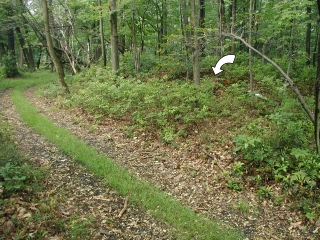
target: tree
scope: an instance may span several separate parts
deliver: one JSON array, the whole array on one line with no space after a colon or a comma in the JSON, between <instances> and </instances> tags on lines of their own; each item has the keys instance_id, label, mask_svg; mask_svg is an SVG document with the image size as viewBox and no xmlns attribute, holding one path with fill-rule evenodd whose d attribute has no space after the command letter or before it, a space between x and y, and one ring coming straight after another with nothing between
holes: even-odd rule
<instances>
[{"instance_id":1,"label":"tree","mask_svg":"<svg viewBox=\"0 0 320 240\"><path fill-rule=\"evenodd\" d=\"M102 56L103 62L103 66L106 67L106 52L104 36L103 21L102 13L101 0L98 0L99 12L99 26L100 34L101 44Z\"/></svg>"},{"instance_id":2,"label":"tree","mask_svg":"<svg viewBox=\"0 0 320 240\"><path fill-rule=\"evenodd\" d=\"M135 69L135 73L138 74L140 70L140 52L137 45L137 41L136 26L136 19L135 15L136 9L136 4L135 0L132 3L132 10L131 8L132 14L132 21L131 25L132 37L132 45L134 57Z\"/></svg>"},{"instance_id":3,"label":"tree","mask_svg":"<svg viewBox=\"0 0 320 240\"><path fill-rule=\"evenodd\" d=\"M67 85L64 79L64 73L62 65L57 56L54 49L53 42L50 30L49 17L49 12L48 7L47 0L42 0L42 7L43 11L44 25L46 40L49 53L52 60L54 64L59 81L62 87L64 87L66 93L70 93Z\"/></svg>"},{"instance_id":4,"label":"tree","mask_svg":"<svg viewBox=\"0 0 320 240\"><path fill-rule=\"evenodd\" d=\"M306 9L306 13L308 17L307 27L306 34L306 58L307 56L306 65L309 66L310 66L311 60L310 62L311 56L311 5L307 5ZM311 2L310 0L308 1Z\"/></svg>"},{"instance_id":5,"label":"tree","mask_svg":"<svg viewBox=\"0 0 320 240\"><path fill-rule=\"evenodd\" d=\"M16 32L18 37L21 48L23 52L24 57L26 61L28 69L32 71L35 69L35 64L32 50L31 46L26 46L26 42L24 37L21 31L20 27L17 26L16 28Z\"/></svg>"},{"instance_id":6,"label":"tree","mask_svg":"<svg viewBox=\"0 0 320 240\"><path fill-rule=\"evenodd\" d=\"M117 19L117 15L116 0L110 0L110 16L111 40L111 57L112 69L113 73L117 74L119 69L119 60L118 41L118 36Z\"/></svg>"},{"instance_id":7,"label":"tree","mask_svg":"<svg viewBox=\"0 0 320 240\"><path fill-rule=\"evenodd\" d=\"M191 30L193 38L192 45L191 50L192 48L192 54L193 72L193 76L194 84L196 85L200 85L200 52L198 35L197 30L196 15L195 0L190 0L189 5L190 3L190 16Z\"/></svg>"},{"instance_id":8,"label":"tree","mask_svg":"<svg viewBox=\"0 0 320 240\"><path fill-rule=\"evenodd\" d=\"M253 93L254 88L253 83L253 73L252 64L253 58L251 48L249 48L249 61L250 79L250 91L252 95ZM249 5L250 3L249 10L249 41L249 45L252 45L252 14L253 16L252 9L252 0L250 0ZM252 96L253 98L253 95Z\"/></svg>"},{"instance_id":9,"label":"tree","mask_svg":"<svg viewBox=\"0 0 320 240\"><path fill-rule=\"evenodd\" d=\"M13 5L9 2L5 2L3 6L5 21L5 33L7 37L7 50L4 57L2 59L2 64L3 62L6 77L11 78L19 76L20 74L17 67L17 63L15 49L15 39L14 28L16 24L14 20L13 21L14 14L14 10Z\"/></svg>"},{"instance_id":10,"label":"tree","mask_svg":"<svg viewBox=\"0 0 320 240\"><path fill-rule=\"evenodd\" d=\"M319 103L320 83L320 42L320 38L318 37L317 36L318 51L317 64L318 62L317 69L316 79L315 88L315 120L314 118L315 133L316 149L318 154L320 154L320 142L319 123L319 115L320 111L319 107ZM317 0L318 14L318 19L320 16L320 0ZM317 23L318 30L320 26L319 20Z\"/></svg>"}]
</instances>

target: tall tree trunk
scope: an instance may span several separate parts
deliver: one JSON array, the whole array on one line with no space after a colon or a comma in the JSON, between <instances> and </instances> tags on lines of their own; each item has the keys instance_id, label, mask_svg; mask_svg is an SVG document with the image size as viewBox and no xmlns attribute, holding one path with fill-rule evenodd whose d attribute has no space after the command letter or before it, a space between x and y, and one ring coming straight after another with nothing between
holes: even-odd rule
<instances>
[{"instance_id":1,"label":"tall tree trunk","mask_svg":"<svg viewBox=\"0 0 320 240\"><path fill-rule=\"evenodd\" d=\"M191 34L188 17L187 11L188 12L186 0L182 0L181 3L181 10L182 24L181 24L183 35L184 33L183 37L185 44L187 52L189 52L190 47L191 43Z\"/></svg>"},{"instance_id":2,"label":"tall tree trunk","mask_svg":"<svg viewBox=\"0 0 320 240\"><path fill-rule=\"evenodd\" d=\"M15 44L14 31L12 27L9 27L7 31L8 43L8 60L6 68L8 70L6 73L7 77L11 77L10 78L19 76L20 74L18 70L17 65L15 49Z\"/></svg>"},{"instance_id":3,"label":"tall tree trunk","mask_svg":"<svg viewBox=\"0 0 320 240\"><path fill-rule=\"evenodd\" d=\"M111 37L111 54L112 70L114 74L117 74L119 69L119 59L118 42L118 38L117 19L116 0L110 0L110 17Z\"/></svg>"},{"instance_id":4,"label":"tall tree trunk","mask_svg":"<svg viewBox=\"0 0 320 240\"><path fill-rule=\"evenodd\" d=\"M184 53L185 50L185 57L186 75L186 79L189 79L189 68L188 66L189 62L189 58L191 46L191 34L189 24L188 16L187 12L188 12L186 0L181 0L179 1L180 9L180 26L182 35L181 42L181 49Z\"/></svg>"},{"instance_id":5,"label":"tall tree trunk","mask_svg":"<svg viewBox=\"0 0 320 240\"><path fill-rule=\"evenodd\" d=\"M138 74L140 70L140 51L138 50L137 41L136 31L135 14L135 1L133 1L132 12L132 44L134 57L135 67L135 73Z\"/></svg>"},{"instance_id":6,"label":"tall tree trunk","mask_svg":"<svg viewBox=\"0 0 320 240\"><path fill-rule=\"evenodd\" d=\"M43 50L41 46L39 50L40 50L39 56L37 62L37 69L41 68L40 67L42 52Z\"/></svg>"},{"instance_id":7,"label":"tall tree trunk","mask_svg":"<svg viewBox=\"0 0 320 240\"><path fill-rule=\"evenodd\" d=\"M20 68L23 68L23 63L24 55L22 47L20 45L19 50L19 57L18 64Z\"/></svg>"},{"instance_id":8,"label":"tall tree trunk","mask_svg":"<svg viewBox=\"0 0 320 240\"><path fill-rule=\"evenodd\" d=\"M163 49L163 45L165 45L167 41L167 18L168 14L167 7L167 2L166 0L162 0L162 5L161 22L161 40L160 38L161 49Z\"/></svg>"},{"instance_id":9,"label":"tall tree trunk","mask_svg":"<svg viewBox=\"0 0 320 240\"><path fill-rule=\"evenodd\" d=\"M34 63L33 53L31 47L27 47L22 33L20 27L16 27L16 30L20 45L23 52L23 55L27 64L28 69L33 71L35 67L35 61Z\"/></svg>"},{"instance_id":10,"label":"tall tree trunk","mask_svg":"<svg viewBox=\"0 0 320 240\"><path fill-rule=\"evenodd\" d=\"M203 30L205 27L205 19L206 15L205 6L205 0L199 0L199 27L201 28L201 32L198 33L202 35L200 36L203 36ZM205 49L206 41L204 37L201 37L199 41L199 46L202 58L203 57L205 57Z\"/></svg>"},{"instance_id":11,"label":"tall tree trunk","mask_svg":"<svg viewBox=\"0 0 320 240\"><path fill-rule=\"evenodd\" d=\"M309 66L310 66L311 60L310 62L311 55L311 6L307 6L306 12L307 10L308 19L310 22L307 23L306 38L306 65Z\"/></svg>"},{"instance_id":12,"label":"tall tree trunk","mask_svg":"<svg viewBox=\"0 0 320 240\"><path fill-rule=\"evenodd\" d=\"M126 50L126 38L125 34L121 33L123 34L119 34L118 39L118 44L119 52L122 54L124 54ZM122 29L124 29L126 26L125 15L125 11L123 11L122 10L121 15L120 23L119 23Z\"/></svg>"},{"instance_id":13,"label":"tall tree trunk","mask_svg":"<svg viewBox=\"0 0 320 240\"><path fill-rule=\"evenodd\" d=\"M49 17L49 12L48 7L47 0L42 0L42 4L44 19L44 24L46 40L49 53L52 60L53 61L60 84L64 87L66 93L70 93L67 85L64 79L64 73L62 65L57 56L54 50L53 42L50 30Z\"/></svg>"},{"instance_id":14,"label":"tall tree trunk","mask_svg":"<svg viewBox=\"0 0 320 240\"><path fill-rule=\"evenodd\" d=\"M224 53L224 38L222 37L221 36L222 33L225 32L225 5L224 0L219 0L218 16L219 18L219 33L220 49L220 53L218 54L223 55Z\"/></svg>"},{"instance_id":15,"label":"tall tree trunk","mask_svg":"<svg viewBox=\"0 0 320 240\"><path fill-rule=\"evenodd\" d=\"M0 42L0 65L2 63L3 57L5 54L5 50L4 43L2 42Z\"/></svg>"},{"instance_id":16,"label":"tall tree trunk","mask_svg":"<svg viewBox=\"0 0 320 240\"><path fill-rule=\"evenodd\" d=\"M291 23L290 37L289 52L288 62L287 71L287 75L289 75L293 59L294 51L294 21L293 19L290 21Z\"/></svg>"},{"instance_id":17,"label":"tall tree trunk","mask_svg":"<svg viewBox=\"0 0 320 240\"><path fill-rule=\"evenodd\" d=\"M101 0L98 0L99 12L99 26L100 34L101 46L102 54L103 66L106 67L106 52L104 36L103 22L102 13Z\"/></svg>"},{"instance_id":18,"label":"tall tree trunk","mask_svg":"<svg viewBox=\"0 0 320 240\"><path fill-rule=\"evenodd\" d=\"M315 106L314 121L315 119L314 126L314 132L315 136L316 148L317 154L320 154L320 142L319 123L319 102L320 82L320 39L318 35L317 43L318 47L317 62L317 74L315 86ZM320 16L320 0L317 0L318 12L318 19ZM318 32L320 26L319 21L317 24Z\"/></svg>"},{"instance_id":19,"label":"tall tree trunk","mask_svg":"<svg viewBox=\"0 0 320 240\"><path fill-rule=\"evenodd\" d=\"M200 60L199 62L200 55L199 46L199 42L197 34L196 14L195 4L195 0L190 0L190 14L191 30L193 38L192 45L192 49L193 69L193 77L194 83L196 86L200 85Z\"/></svg>"},{"instance_id":20,"label":"tall tree trunk","mask_svg":"<svg viewBox=\"0 0 320 240\"><path fill-rule=\"evenodd\" d=\"M254 88L253 80L253 76L252 61L253 63L252 51L250 47L249 49L249 61L250 79L250 85L251 99L253 101L253 94ZM248 40L249 45L252 45L252 33L253 29L252 22L252 14L253 16L252 9L252 0L250 0L249 5L250 3L249 10L249 42Z\"/></svg>"},{"instance_id":21,"label":"tall tree trunk","mask_svg":"<svg viewBox=\"0 0 320 240\"><path fill-rule=\"evenodd\" d=\"M12 19L14 19L14 15L13 6L10 2L5 6L6 12L6 17L8 17L9 21L6 27L7 39L7 56L6 60L4 64L5 68L5 75L10 78L19 76L20 74L17 67L17 62L15 50L15 38L13 25L14 27L15 23Z\"/></svg>"},{"instance_id":22,"label":"tall tree trunk","mask_svg":"<svg viewBox=\"0 0 320 240\"><path fill-rule=\"evenodd\" d=\"M231 11L231 21L230 32L233 33L234 33L235 28L236 14L236 0L233 0L231 6L230 13ZM231 53L235 53L235 41L232 37L231 48Z\"/></svg>"}]
</instances>

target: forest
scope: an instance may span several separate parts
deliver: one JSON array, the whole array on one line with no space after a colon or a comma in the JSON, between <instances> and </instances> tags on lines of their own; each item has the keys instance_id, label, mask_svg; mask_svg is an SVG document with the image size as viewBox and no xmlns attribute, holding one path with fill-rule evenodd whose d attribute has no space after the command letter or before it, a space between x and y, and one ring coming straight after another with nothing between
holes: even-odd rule
<instances>
[{"instance_id":1,"label":"forest","mask_svg":"<svg viewBox=\"0 0 320 240\"><path fill-rule=\"evenodd\" d=\"M291 222L285 231L279 227L275 239L307 239L318 239L320 232L320 126L319 120L320 66L320 1L304 0L206 0L64 0L0 0L0 85L8 80L17 81L11 86L16 87L25 78L36 76L34 96L49 104L48 108L73 113L71 123L88 129L88 134L94 133L97 138L101 137L109 144L117 144L118 137L112 135L119 130L126 140L123 148L132 154L138 154L140 160L120 160L121 165L174 196L193 208L204 210L206 216L215 217L214 210L207 207L194 207L199 201L210 202L209 198L215 194L212 189L217 189L232 198L232 211L244 216L252 214L263 219L261 206L271 205L280 211L285 205ZM221 73L216 73L215 68L224 56L234 56L234 60L221 66ZM259 233L242 226L240 231L257 240ZM181 181L172 176L178 172L182 175L181 190L171 182ZM252 202L246 197L253 194L258 207L252 207ZM155 170L154 164L162 164L169 169ZM103 128L110 125L114 127L111 132L105 132ZM130 197L135 204L139 203L131 192ZM127 195L127 190L120 190L115 187L122 195ZM144 172L140 172L133 165L139 165ZM270 239L270 232L260 239ZM141 156L146 152L151 152L149 157ZM200 199L191 201L197 193ZM143 208L149 209L149 205L142 204ZM159 218L170 223L167 218Z\"/></svg>"}]
</instances>

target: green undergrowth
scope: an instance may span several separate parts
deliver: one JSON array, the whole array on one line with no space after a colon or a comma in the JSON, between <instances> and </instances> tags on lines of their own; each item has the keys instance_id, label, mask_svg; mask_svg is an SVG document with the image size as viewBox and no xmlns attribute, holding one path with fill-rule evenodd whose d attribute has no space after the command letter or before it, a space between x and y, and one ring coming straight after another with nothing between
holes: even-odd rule
<instances>
[{"instance_id":1,"label":"green undergrowth","mask_svg":"<svg viewBox=\"0 0 320 240\"><path fill-rule=\"evenodd\" d=\"M94 148L86 146L84 142L72 135L66 130L52 123L48 118L37 113L37 110L27 102L22 93L25 87L16 87L12 92L12 98L20 115L26 123L59 147L59 149L68 154L81 163L98 176L102 178L122 195L129 195L131 202L140 206L149 211L155 216L171 225L176 231L177 236L183 239L239 239L243 237L241 233L223 225L215 220L210 220L201 215L197 214L177 200L152 186L151 184L143 181L135 177L126 170L118 166L104 155L98 153Z\"/></svg>"},{"instance_id":2,"label":"green undergrowth","mask_svg":"<svg viewBox=\"0 0 320 240\"><path fill-rule=\"evenodd\" d=\"M107 69L101 69L91 68L84 74L73 77L70 86L72 93L70 98L60 99L63 103L65 107L72 106L80 107L86 112L94 116L95 122L103 121L103 117L105 116L128 121L132 129L142 129L146 131L152 131L166 143L171 143L180 137L186 137L195 126L202 123L204 119L208 119L215 116L217 104L215 100L215 92L222 84L213 84L211 80L207 79L201 86L197 87L189 82L181 81L170 81L155 79L125 79L121 77L114 78ZM60 92L59 87L53 85L45 89L43 94L47 97L56 97Z\"/></svg>"},{"instance_id":3,"label":"green undergrowth","mask_svg":"<svg viewBox=\"0 0 320 240\"><path fill-rule=\"evenodd\" d=\"M18 151L16 150L16 146L14 145L11 132L13 132L9 124L0 119L0 185L2 193L0 197L0 201L1 201L16 192L25 190L27 189L31 191L34 188L32 187L41 177L41 172L33 168L26 163L26 157Z\"/></svg>"},{"instance_id":4,"label":"green undergrowth","mask_svg":"<svg viewBox=\"0 0 320 240\"><path fill-rule=\"evenodd\" d=\"M0 77L0 91L3 90L23 85L27 87L33 87L31 86L46 84L53 81L56 77L55 74L47 71L40 71L35 74L33 73L23 73L23 75L19 78L9 78L5 79Z\"/></svg>"},{"instance_id":5,"label":"green undergrowth","mask_svg":"<svg viewBox=\"0 0 320 240\"><path fill-rule=\"evenodd\" d=\"M27 156L17 150L12 138L12 130L8 123L0 121L0 217L1 222L5 225L11 224L15 227L11 229L4 227L0 229L0 239L46 239L51 234L52 228L61 236L65 236L69 239L79 239L88 238L92 236L90 231L91 223L83 220L83 216L73 215L67 218L57 214L61 208L59 202L64 201L54 196L47 198L48 191L43 184L43 180L49 169L35 167L30 165ZM24 216L20 213L27 208L33 211L28 211ZM37 226L37 231L34 231L34 226ZM54 192L59 195L55 189ZM60 187L59 191L63 191Z\"/></svg>"},{"instance_id":6,"label":"green undergrowth","mask_svg":"<svg viewBox=\"0 0 320 240\"><path fill-rule=\"evenodd\" d=\"M314 152L313 126L288 86L278 74L272 70L272 66L260 64L255 65L254 93L259 95L251 97L248 91L247 66L237 65L233 66L233 76L227 73L215 78L204 77L201 81L201 86L195 87L192 82L177 80L168 80L165 76L161 79L150 79L142 75L138 78L125 79L121 77L114 78L108 69L93 68L69 80L72 93L72 97L65 97L60 88L55 85L46 86L42 91L45 97L52 98L64 107L79 107L93 117L94 121L103 122L105 116L126 121L125 132L132 137L136 131L142 131L157 137L165 143L174 144L188 140L189 135L198 131L199 137L195 140L208 149L215 149L217 144L232 141L235 146L233 167L226 176L227 187L234 190L244 190L246 185L255 186L258 196L264 196L281 204L289 199L292 207L304 213L307 219L313 221L320 215L319 201L320 171L319 158ZM293 74L295 81L304 93L307 104L312 110L314 104L310 92L312 85L311 74L314 69L308 68L300 76ZM213 129L217 122L222 122L219 126ZM276 193L273 189L278 189L282 189Z\"/></svg>"},{"instance_id":7,"label":"green undergrowth","mask_svg":"<svg viewBox=\"0 0 320 240\"><path fill-rule=\"evenodd\" d=\"M320 157L315 152L313 132L313 125L294 98L288 98L282 100L282 105L274 109L268 114L263 117L257 118L247 125L241 128L242 132L233 140L236 146L235 151L239 154L242 165L239 167L239 162L233 163L234 169L232 175L232 179L237 183L237 179L251 184L259 189L258 194L263 197L275 200L280 204L280 198L284 201L289 198L292 206L305 214L306 218L312 221L316 220L320 215L320 199L319 195L320 179ZM274 182L278 183L277 187L281 186L281 193L273 191Z\"/></svg>"},{"instance_id":8,"label":"green undergrowth","mask_svg":"<svg viewBox=\"0 0 320 240\"><path fill-rule=\"evenodd\" d=\"M2 120L2 116L0 114L0 220L3 225L0 229L0 239L46 239L52 235L52 229L60 236L64 236L68 239L77 239L90 238L92 235L90 231L93 223L86 220L82 216L76 215L67 218L57 214L61 209L61 205L58 205L64 200L58 199L59 192L55 190L56 195L48 197L48 189L43 185L43 180L48 172L46 168L34 166L29 162L28 156L18 150L13 138L13 127L8 123ZM35 74L25 73L22 78L16 79L0 79L0 89L3 90L19 86L24 88L41 84L47 83L56 78L54 74L47 72L43 72ZM28 212L22 214L20 213L28 208ZM5 227L12 225L14 228ZM58 191L62 191L61 187Z\"/></svg>"}]
</instances>

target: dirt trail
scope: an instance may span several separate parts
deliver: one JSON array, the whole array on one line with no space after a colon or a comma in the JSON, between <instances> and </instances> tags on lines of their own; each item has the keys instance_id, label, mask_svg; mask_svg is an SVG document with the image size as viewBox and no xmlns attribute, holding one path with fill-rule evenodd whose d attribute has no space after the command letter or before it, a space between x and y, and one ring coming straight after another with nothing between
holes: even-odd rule
<instances>
[{"instance_id":1,"label":"dirt trail","mask_svg":"<svg viewBox=\"0 0 320 240\"><path fill-rule=\"evenodd\" d=\"M270 201L264 200L260 201L256 196L253 189L239 192L231 191L225 186L222 170L229 170L229 164L232 159L232 150L219 148L214 152L210 152L214 159L205 155L200 145L187 143L177 146L165 146L160 142L146 138L128 138L118 122L108 119L98 126L78 109L68 110L59 109L58 107L42 98L36 97L32 88L24 92L27 99L43 113L48 116L57 124L68 129L74 134L85 140L89 144L113 157L117 163L125 167L134 174L153 183L161 189L181 200L195 210L213 218L217 218L240 229L246 234L248 239L319 239L317 227L313 224L304 224L300 214L291 211L284 205L276 206ZM161 226L154 228L151 224L143 227L146 236L154 235L153 239L167 238L166 233L166 228L159 224L154 226ZM37 142L38 136L29 143L29 148L33 149L33 141ZM50 158L49 163L54 162L59 165L61 161ZM83 201L86 206L92 208L91 202ZM118 197L115 202L123 203L124 199ZM148 222L154 221L150 216L146 215ZM4 115L10 116L14 114L12 110ZM67 171L64 178L68 178L71 171ZM20 137L26 137L30 133L23 133ZM40 152L44 151L40 140ZM91 187L92 183L88 181L86 186ZM87 176L84 170L80 176ZM141 219L137 227L140 227L140 223L145 223ZM116 211L121 211L121 204ZM148 239L147 236L140 239ZM69 162L74 166L74 162ZM48 151L47 155L52 154Z\"/></svg>"},{"instance_id":2,"label":"dirt trail","mask_svg":"<svg viewBox=\"0 0 320 240\"><path fill-rule=\"evenodd\" d=\"M52 197L59 200L58 206L54 208L58 211L54 214L60 214L62 218L68 218L75 214L87 219L94 218L95 220L91 230L94 235L94 239L174 239L169 235L170 227L156 220L148 213L134 206L129 203L126 212L119 219L119 214L124 207L125 197L120 196L111 189L106 186L102 181L86 171L86 169L67 156L58 151L56 147L50 143L42 136L37 134L23 123L12 104L8 90L7 92L0 92L0 112L5 120L12 124L15 130L15 142L21 151L28 154L29 158L33 166L42 166L50 168L45 180L46 193L44 197L48 199ZM48 239L60 239L64 239L61 235L53 230L48 233Z\"/></svg>"},{"instance_id":3,"label":"dirt trail","mask_svg":"<svg viewBox=\"0 0 320 240\"><path fill-rule=\"evenodd\" d=\"M223 170L229 170L229 164L232 160L232 149L224 146L209 154L215 158L208 157L198 143L190 139L189 143L180 144L178 147L165 145L158 141L144 137L128 137L121 127L121 123L105 118L103 124L94 124L93 117L86 116L79 109L67 110L60 109L54 104L37 97L31 88L24 93L28 100L46 115L58 124L68 129L74 134L85 140L89 144L94 146L113 157L117 163L123 166L138 176L151 182L155 185L191 206L196 211L201 212L211 218L217 218L240 229L247 235L248 239L319 239L320 229L313 224L303 222L302 218L298 213L290 211L286 205L275 206L271 201L257 199L254 189L239 192L231 191L225 187L225 180L223 176Z\"/></svg>"}]
</instances>

